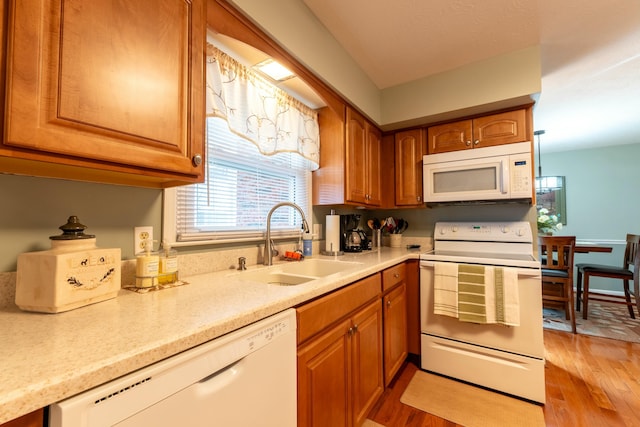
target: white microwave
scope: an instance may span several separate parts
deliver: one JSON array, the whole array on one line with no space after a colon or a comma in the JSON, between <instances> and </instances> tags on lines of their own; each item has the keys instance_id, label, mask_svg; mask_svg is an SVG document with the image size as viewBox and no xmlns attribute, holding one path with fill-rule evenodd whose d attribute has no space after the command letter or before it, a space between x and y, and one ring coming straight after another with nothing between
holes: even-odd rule
<instances>
[{"instance_id":1,"label":"white microwave","mask_svg":"<svg viewBox=\"0 0 640 427\"><path fill-rule=\"evenodd\" d=\"M533 192L532 174L533 170L533 159L530 142L509 144L427 155L423 156L423 179L424 199L425 203L447 203L480 201L501 201L516 200L531 201Z\"/></svg>"}]
</instances>

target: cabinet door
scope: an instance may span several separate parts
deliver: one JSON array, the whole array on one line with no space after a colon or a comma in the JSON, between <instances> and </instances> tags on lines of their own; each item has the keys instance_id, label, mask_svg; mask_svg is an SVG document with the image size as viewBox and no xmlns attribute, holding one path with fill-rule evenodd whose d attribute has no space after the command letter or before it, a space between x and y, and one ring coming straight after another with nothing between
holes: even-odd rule
<instances>
[{"instance_id":1,"label":"cabinet door","mask_svg":"<svg viewBox=\"0 0 640 427\"><path fill-rule=\"evenodd\" d=\"M346 135L345 184L347 201L356 203L367 204L367 179L368 174L367 161L368 154L367 139L364 117L347 107L346 118Z\"/></svg>"},{"instance_id":2,"label":"cabinet door","mask_svg":"<svg viewBox=\"0 0 640 427\"><path fill-rule=\"evenodd\" d=\"M407 309L406 284L403 282L391 291L383 298L384 310L384 361L385 385L389 384L395 375L400 369L407 356L408 351L407 346Z\"/></svg>"},{"instance_id":3,"label":"cabinet door","mask_svg":"<svg viewBox=\"0 0 640 427\"><path fill-rule=\"evenodd\" d=\"M460 121L429 127L427 132L428 136L428 153L431 154L461 150L473 148L472 141L473 133L471 120Z\"/></svg>"},{"instance_id":4,"label":"cabinet door","mask_svg":"<svg viewBox=\"0 0 640 427\"><path fill-rule=\"evenodd\" d=\"M350 320L345 320L329 330L298 350L297 364L298 370L298 427L349 426L351 421L351 393L350 376L352 360L351 351L352 325Z\"/></svg>"},{"instance_id":5,"label":"cabinet door","mask_svg":"<svg viewBox=\"0 0 640 427\"><path fill-rule=\"evenodd\" d=\"M380 131L374 126L366 122L367 138L367 155L366 162L367 171L366 204L373 206L380 206L382 202L381 186L381 152L382 136Z\"/></svg>"},{"instance_id":6,"label":"cabinet door","mask_svg":"<svg viewBox=\"0 0 640 427\"><path fill-rule=\"evenodd\" d=\"M381 395L384 389L382 366L382 310L379 298L352 317L354 333L352 337L353 357L352 369L353 373L353 426L360 426L373 406Z\"/></svg>"},{"instance_id":7,"label":"cabinet door","mask_svg":"<svg viewBox=\"0 0 640 427\"><path fill-rule=\"evenodd\" d=\"M9 18L5 134L0 155L106 170L149 176L167 177L189 182L199 181L203 171L205 5L203 0L159 0L151 2L115 2L108 0L50 0L12 1Z\"/></svg>"},{"instance_id":8,"label":"cabinet door","mask_svg":"<svg viewBox=\"0 0 640 427\"><path fill-rule=\"evenodd\" d=\"M395 133L395 205L404 207L411 206L423 206L423 155L427 153L423 150L424 144L424 135L422 129L415 129L406 131Z\"/></svg>"},{"instance_id":9,"label":"cabinet door","mask_svg":"<svg viewBox=\"0 0 640 427\"><path fill-rule=\"evenodd\" d=\"M43 409L40 409L15 419L2 424L0 427L40 427L44 425L44 413Z\"/></svg>"},{"instance_id":10,"label":"cabinet door","mask_svg":"<svg viewBox=\"0 0 640 427\"><path fill-rule=\"evenodd\" d=\"M522 109L481 117L473 120L474 144L476 148L507 144L527 141L526 110Z\"/></svg>"}]
</instances>

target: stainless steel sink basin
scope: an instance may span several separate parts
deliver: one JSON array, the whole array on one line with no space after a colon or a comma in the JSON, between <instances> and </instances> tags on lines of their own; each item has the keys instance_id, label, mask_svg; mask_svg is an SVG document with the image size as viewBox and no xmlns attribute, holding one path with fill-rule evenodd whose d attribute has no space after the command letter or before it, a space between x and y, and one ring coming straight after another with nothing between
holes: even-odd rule
<instances>
[{"instance_id":1,"label":"stainless steel sink basin","mask_svg":"<svg viewBox=\"0 0 640 427\"><path fill-rule=\"evenodd\" d=\"M297 285L338 273L358 268L363 263L353 262L348 262L328 260L311 259L300 262L281 264L256 270L237 273L234 276L240 280L260 282L263 283L281 285Z\"/></svg>"}]
</instances>

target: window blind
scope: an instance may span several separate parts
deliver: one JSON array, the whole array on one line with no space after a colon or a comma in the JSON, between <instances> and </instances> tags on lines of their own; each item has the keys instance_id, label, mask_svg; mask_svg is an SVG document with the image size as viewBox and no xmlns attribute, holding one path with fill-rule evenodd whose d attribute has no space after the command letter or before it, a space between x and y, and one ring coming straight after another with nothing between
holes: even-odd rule
<instances>
[{"instance_id":1,"label":"window blind","mask_svg":"<svg viewBox=\"0 0 640 427\"><path fill-rule=\"evenodd\" d=\"M206 178L204 183L177 188L175 212L176 220L176 242L254 240L264 237L267 214L274 205L284 200L298 204L305 212L306 217L311 219L311 167L309 161L296 153L285 152L269 155L262 154L254 144L231 132L225 120L217 117L208 117L206 130L207 148ZM281 208L272 213L271 228L273 237L298 236L300 232L301 220L299 213L295 209Z\"/></svg>"}]
</instances>

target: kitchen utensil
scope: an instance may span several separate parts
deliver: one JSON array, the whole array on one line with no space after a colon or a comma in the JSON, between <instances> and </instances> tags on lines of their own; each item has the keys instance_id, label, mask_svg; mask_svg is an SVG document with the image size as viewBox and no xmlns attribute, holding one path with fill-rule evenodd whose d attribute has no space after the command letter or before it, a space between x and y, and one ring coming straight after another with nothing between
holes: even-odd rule
<instances>
[{"instance_id":1,"label":"kitchen utensil","mask_svg":"<svg viewBox=\"0 0 640 427\"><path fill-rule=\"evenodd\" d=\"M388 233L392 234L396 226L395 221L393 217L388 217L386 222L387 224L387 229Z\"/></svg>"},{"instance_id":2,"label":"kitchen utensil","mask_svg":"<svg viewBox=\"0 0 640 427\"><path fill-rule=\"evenodd\" d=\"M367 224L371 230L375 229L374 226L374 219L370 219L367 222Z\"/></svg>"},{"instance_id":3,"label":"kitchen utensil","mask_svg":"<svg viewBox=\"0 0 640 427\"><path fill-rule=\"evenodd\" d=\"M374 228L375 230L380 229L381 225L381 223L379 219L375 218L374 219Z\"/></svg>"},{"instance_id":4,"label":"kitchen utensil","mask_svg":"<svg viewBox=\"0 0 640 427\"><path fill-rule=\"evenodd\" d=\"M404 226L405 221L401 218L399 219L398 220L397 225L394 231L395 234L399 234L402 233Z\"/></svg>"}]
</instances>

